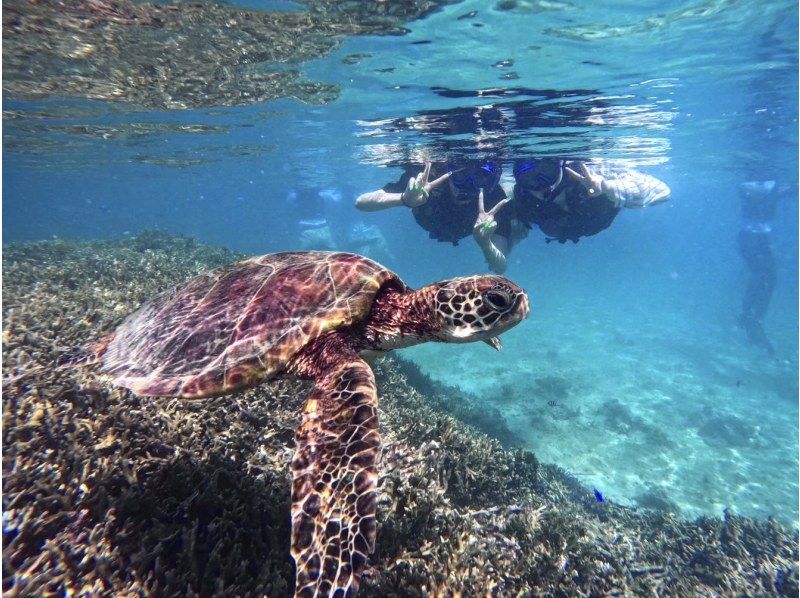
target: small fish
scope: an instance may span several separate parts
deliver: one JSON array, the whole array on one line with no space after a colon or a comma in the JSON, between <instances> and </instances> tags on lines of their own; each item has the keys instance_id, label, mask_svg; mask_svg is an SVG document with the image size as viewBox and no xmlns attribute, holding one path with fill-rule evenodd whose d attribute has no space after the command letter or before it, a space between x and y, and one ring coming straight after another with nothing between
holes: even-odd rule
<instances>
[{"instance_id":1,"label":"small fish","mask_svg":"<svg viewBox=\"0 0 800 598\"><path fill-rule=\"evenodd\" d=\"M555 408L556 407L561 407L562 405L556 401L555 400L551 400L547 402L548 406Z\"/></svg>"},{"instance_id":2,"label":"small fish","mask_svg":"<svg viewBox=\"0 0 800 598\"><path fill-rule=\"evenodd\" d=\"M740 381L742 380L737 380L736 382L736 386L737 388L741 387L742 382Z\"/></svg>"},{"instance_id":3,"label":"small fish","mask_svg":"<svg viewBox=\"0 0 800 598\"><path fill-rule=\"evenodd\" d=\"M594 488L593 491L595 498L597 502L602 503L606 502L606 500L604 496L598 489Z\"/></svg>"}]
</instances>

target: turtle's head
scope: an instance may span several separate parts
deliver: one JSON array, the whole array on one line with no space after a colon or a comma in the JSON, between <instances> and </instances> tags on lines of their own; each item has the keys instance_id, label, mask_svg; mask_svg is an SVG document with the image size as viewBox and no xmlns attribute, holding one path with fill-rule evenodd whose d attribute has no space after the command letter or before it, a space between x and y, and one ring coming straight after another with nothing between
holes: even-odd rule
<instances>
[{"instance_id":1,"label":"turtle's head","mask_svg":"<svg viewBox=\"0 0 800 598\"><path fill-rule=\"evenodd\" d=\"M529 305L527 295L523 289L502 276L487 275L459 278L434 284L433 307L438 328L433 335L440 341L458 343L484 341L499 350L500 346L497 336L515 326L529 315Z\"/></svg>"}]
</instances>

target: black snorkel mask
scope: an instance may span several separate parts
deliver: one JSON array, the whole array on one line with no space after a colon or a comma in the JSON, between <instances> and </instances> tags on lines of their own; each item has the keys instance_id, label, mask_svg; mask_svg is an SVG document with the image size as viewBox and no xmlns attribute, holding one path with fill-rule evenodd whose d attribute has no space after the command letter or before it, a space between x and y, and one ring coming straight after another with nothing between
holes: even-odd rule
<instances>
[{"instance_id":1,"label":"black snorkel mask","mask_svg":"<svg viewBox=\"0 0 800 598\"><path fill-rule=\"evenodd\" d=\"M490 192L498 184L502 171L500 165L494 162L488 161L480 163L468 163L465 167L457 168L452 164L448 164L448 169L451 172L450 181L459 192L467 194L476 194L482 189L486 192Z\"/></svg>"},{"instance_id":2,"label":"black snorkel mask","mask_svg":"<svg viewBox=\"0 0 800 598\"><path fill-rule=\"evenodd\" d=\"M560 184L563 179L563 171L564 161L559 159L547 159L537 160L532 160L520 161L515 164L513 173L517 184L524 190L540 193L546 196L550 196Z\"/></svg>"}]
</instances>

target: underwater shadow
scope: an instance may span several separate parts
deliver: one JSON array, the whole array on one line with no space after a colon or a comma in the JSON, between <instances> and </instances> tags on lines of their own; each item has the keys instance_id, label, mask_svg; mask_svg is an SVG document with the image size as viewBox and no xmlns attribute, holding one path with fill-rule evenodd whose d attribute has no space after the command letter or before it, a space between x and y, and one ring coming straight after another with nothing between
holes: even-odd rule
<instances>
[{"instance_id":1,"label":"underwater shadow","mask_svg":"<svg viewBox=\"0 0 800 598\"><path fill-rule=\"evenodd\" d=\"M113 489L98 487L94 493L99 513L105 511L103 537L120 570L125 572L146 595L254 596L259 595L289 596L294 583L294 573L290 555L290 485L288 476L268 475L255 476L248 471L248 466L216 452L209 452L200 459L190 455L180 456L173 460L156 462L151 466L137 471L138 483L131 485L112 498Z\"/></svg>"},{"instance_id":2,"label":"underwater shadow","mask_svg":"<svg viewBox=\"0 0 800 598\"><path fill-rule=\"evenodd\" d=\"M236 445L255 442L241 426L240 417L258 418L227 400L206 407L197 403L185 407L187 412L203 409L198 424L186 417L171 432L164 429L169 420L152 401L141 400L126 393L112 401L103 390L83 388L64 391L51 399L54 406L31 426L27 397L18 399L21 409L7 403L4 418L4 466L3 593L9 596L58 595L237 596L291 596L295 571L290 555L290 477L287 468L251 464L259 458ZM239 431L226 439L214 431L218 411L224 409L229 417L226 424ZM250 426L254 435L265 428Z\"/></svg>"}]
</instances>

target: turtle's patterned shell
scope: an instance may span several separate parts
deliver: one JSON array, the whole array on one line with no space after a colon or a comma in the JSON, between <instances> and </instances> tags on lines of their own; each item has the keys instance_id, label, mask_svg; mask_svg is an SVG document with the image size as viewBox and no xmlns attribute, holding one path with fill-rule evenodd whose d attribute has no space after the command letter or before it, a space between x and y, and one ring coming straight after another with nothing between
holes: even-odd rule
<instances>
[{"instance_id":1,"label":"turtle's patterned shell","mask_svg":"<svg viewBox=\"0 0 800 598\"><path fill-rule=\"evenodd\" d=\"M256 384L281 372L297 351L324 332L350 325L365 318L379 289L390 281L404 289L402 281L375 261L353 254L318 252L273 253L242 261L201 275L153 298L123 322L110 339L101 358L101 370L114 377L114 382L144 396L182 396L192 398L209 396Z\"/></svg>"}]
</instances>

